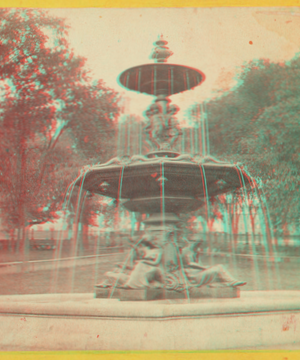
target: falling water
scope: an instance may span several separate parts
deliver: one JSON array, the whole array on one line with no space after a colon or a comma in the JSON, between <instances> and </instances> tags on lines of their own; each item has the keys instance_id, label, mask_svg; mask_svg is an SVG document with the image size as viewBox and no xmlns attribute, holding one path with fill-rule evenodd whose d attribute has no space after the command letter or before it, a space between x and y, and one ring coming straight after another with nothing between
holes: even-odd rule
<instances>
[{"instance_id":1,"label":"falling water","mask_svg":"<svg viewBox=\"0 0 300 360\"><path fill-rule=\"evenodd\" d=\"M120 119L118 121L118 138L117 148L118 148L117 152L117 156L120 157L121 157L123 153L126 146L126 136L125 138L126 130L126 118L123 114Z\"/></svg>"},{"instance_id":2,"label":"falling water","mask_svg":"<svg viewBox=\"0 0 300 360\"><path fill-rule=\"evenodd\" d=\"M166 241L165 220L165 190L164 163L165 162L161 161L160 170L161 170L160 173L161 177L160 177L161 197L161 215L162 219L163 237L162 239L163 247ZM166 266L164 256L163 258L162 270L163 272L163 277L165 277L165 268Z\"/></svg>"},{"instance_id":3,"label":"falling water","mask_svg":"<svg viewBox=\"0 0 300 360\"><path fill-rule=\"evenodd\" d=\"M167 242L165 237L167 236L165 229L165 180L164 163L162 160L161 165L161 210L163 231L163 243ZM188 281L185 274L184 269L183 263L180 251L177 243L176 234L176 230L174 233L173 246L175 247L177 255L177 259L178 264L180 267L180 272L182 277L185 284L185 292L187 300L190 302L190 299L188 285ZM162 270L165 278L165 268L166 264L163 264Z\"/></svg>"},{"instance_id":4,"label":"falling water","mask_svg":"<svg viewBox=\"0 0 300 360\"><path fill-rule=\"evenodd\" d=\"M143 241L143 238L142 238L136 242L133 247L130 251L122 266L121 270L111 290L109 294L109 298L113 298L112 297L120 279L121 274L123 273L126 267L128 262L133 254L138 245Z\"/></svg>"},{"instance_id":5,"label":"falling water","mask_svg":"<svg viewBox=\"0 0 300 360\"><path fill-rule=\"evenodd\" d=\"M177 241L177 233L178 232L174 231L174 237L172 242L176 250L177 256L178 261L177 259L178 264L180 267L180 273L183 279L185 286L185 293L186 299L190 302L189 286L189 282L186 275L184 270L184 266L181 254Z\"/></svg>"},{"instance_id":6,"label":"falling water","mask_svg":"<svg viewBox=\"0 0 300 360\"><path fill-rule=\"evenodd\" d=\"M142 120L140 120L139 123L139 154L142 154Z\"/></svg>"},{"instance_id":7,"label":"falling water","mask_svg":"<svg viewBox=\"0 0 300 360\"><path fill-rule=\"evenodd\" d=\"M207 155L206 150L206 140L205 122L203 104L201 104L201 117L200 117L202 133L202 155L205 156Z\"/></svg>"},{"instance_id":8,"label":"falling water","mask_svg":"<svg viewBox=\"0 0 300 360\"><path fill-rule=\"evenodd\" d=\"M196 153L194 143L193 128L192 126L190 129L190 151L191 155L195 153Z\"/></svg>"},{"instance_id":9,"label":"falling water","mask_svg":"<svg viewBox=\"0 0 300 360\"><path fill-rule=\"evenodd\" d=\"M252 234L250 238L251 249L250 252L252 256L251 262L252 266L252 270L254 274L254 280L256 289L261 289L260 273L257 258L256 246L255 245L253 234ZM244 210L245 204L242 204L242 212L244 225L245 233L247 237L247 241L249 236L248 229L246 215ZM246 206L248 206L247 200L243 200L246 202ZM248 212L249 214L249 210L248 208Z\"/></svg>"},{"instance_id":10,"label":"falling water","mask_svg":"<svg viewBox=\"0 0 300 360\"><path fill-rule=\"evenodd\" d=\"M269 244L266 235L266 222L262 220L264 219L262 207L260 203L259 210L261 212L261 216L259 213L258 219L259 217L260 226L263 237L263 244L265 252L266 257L265 258L265 265L268 275L268 284L269 290L273 289L273 279L271 265L269 260L270 258ZM238 174L240 174L239 178L244 192L247 196L247 200L249 198L248 197L243 174L240 169L241 168L237 167ZM255 186L254 188L253 188L256 193L256 197L257 195L257 190Z\"/></svg>"},{"instance_id":11,"label":"falling water","mask_svg":"<svg viewBox=\"0 0 300 360\"><path fill-rule=\"evenodd\" d=\"M234 271L234 275L235 277L237 273L236 268L237 270L236 260L235 247L234 249L232 238L232 229L230 225L228 211L225 203L224 206L221 206L221 211L223 215L223 225L224 233L228 234L229 235L230 251L230 255L232 264ZM227 237L226 240L228 241ZM229 255L228 253L227 257Z\"/></svg>"},{"instance_id":12,"label":"falling water","mask_svg":"<svg viewBox=\"0 0 300 360\"><path fill-rule=\"evenodd\" d=\"M189 135L190 144L189 149L191 154L202 152L203 157L210 154L209 136L206 103L201 105L201 117L198 112L193 126L189 129L184 129L181 144L182 153L186 152L187 142L187 135ZM117 154L122 155L121 148L123 142L128 155L132 154L131 143L135 151L141 153L142 149L141 123L139 123L139 130L136 137L131 138L133 135L131 123L131 119L127 118L126 124L118 123L118 145ZM256 193L260 190L262 192L261 196L256 195L260 202L260 211L263 216L259 216L264 240L264 246L268 258L272 252L274 253L273 234L271 225L269 225L269 230L271 238L271 243L267 237L268 232L264 227L270 224L270 217L263 190L254 185ZM204 165L199 164L202 180L203 192L205 199L206 221L203 225L205 240L209 243L210 259L211 266L214 262L210 233L211 208ZM73 291L74 286L76 259L79 242L79 220L82 213L86 192L82 201L82 193L84 181L88 170L81 175L82 177L77 202L75 228L75 233L74 237L75 241L74 262L71 291ZM246 213L245 212L247 205L249 209L248 195L242 170L237 165L237 171L244 196L241 207L245 231L248 236L248 229ZM233 239L232 229L229 223L229 215L225 207L222 211L224 220L223 223L225 233L230 233L231 253L234 270L236 274L236 251ZM165 164L162 159L161 164L161 177L160 181L161 189L161 212L163 229L165 226L165 180ZM186 299L190 299L187 279L183 268L183 264L180 250L176 236L172 241L177 253L181 274L185 284ZM255 288L260 288L259 268L257 258L257 254L254 237L255 236L251 236L251 248L253 259L255 278L258 282ZM125 165L120 170L117 202L118 210L118 215L115 219L117 223L120 223L120 203L122 195L122 189ZM140 242L139 240L130 252L123 264L120 274L116 280L110 292L109 297L111 298L118 284L119 279L125 268L134 250ZM97 237L95 272L95 284L97 280L99 250L102 232L102 225L101 223L98 239ZM69 185L64 201L64 208L67 209L70 202L71 196L77 179ZM131 212L130 216L131 222L131 236L134 235L136 221L135 214ZM61 232L56 253L56 260L60 259L62 245ZM269 281L272 281L270 266L269 261L267 263ZM58 267L56 265L54 282L56 286ZM277 273L277 262L275 264ZM261 221L264 217L265 222ZM104 219L100 218L100 222Z\"/></svg>"},{"instance_id":13,"label":"falling water","mask_svg":"<svg viewBox=\"0 0 300 360\"><path fill-rule=\"evenodd\" d=\"M118 196L116 200L117 210L116 216L117 214L117 216L115 220L116 222L116 224L118 224L120 219L120 213L121 211L120 204L122 197L122 193L123 179L125 166L122 166L121 170L120 171L119 179L118 192Z\"/></svg>"},{"instance_id":14,"label":"falling water","mask_svg":"<svg viewBox=\"0 0 300 360\"><path fill-rule=\"evenodd\" d=\"M89 193L90 192L86 191L83 198L81 206L81 211L79 217L79 224L78 230L79 228L79 234L81 241L79 239L79 251L82 252L83 248L83 241L82 226L83 213L84 209L85 202Z\"/></svg>"},{"instance_id":15,"label":"falling water","mask_svg":"<svg viewBox=\"0 0 300 360\"><path fill-rule=\"evenodd\" d=\"M135 232L136 220L135 213L133 212L130 213L131 229L131 237L133 237Z\"/></svg>"},{"instance_id":16,"label":"falling water","mask_svg":"<svg viewBox=\"0 0 300 360\"><path fill-rule=\"evenodd\" d=\"M275 268L276 277L277 283L277 288L281 289L281 281L280 274L277 261L278 259L277 255L277 251L274 242L274 236L272 224L269 213L268 205L266 199L263 189L262 185L261 183L259 188L256 183L256 182L251 176L247 174L251 180L252 184L253 184L256 195L259 201L259 204L262 215L262 219L264 219L265 227L266 227L265 232L266 241L269 243L272 249L272 255L271 257L273 268ZM261 195L257 193L260 189L261 191ZM264 210L265 207L265 212Z\"/></svg>"},{"instance_id":17,"label":"falling water","mask_svg":"<svg viewBox=\"0 0 300 360\"><path fill-rule=\"evenodd\" d=\"M244 205L246 204L248 211L249 217L250 215L249 202L249 198L246 186L245 184L244 175L242 171L238 165L236 165L237 170L239 177L240 182L244 196L242 207L242 211L244 223L245 232L248 237L248 233L246 217L244 209ZM252 265L254 265L253 269L254 273L254 280L256 284L256 288L260 289L261 285L260 274L258 263L257 256L256 248L254 240L253 233L252 232L251 241L251 252L253 257L252 258Z\"/></svg>"},{"instance_id":18,"label":"falling water","mask_svg":"<svg viewBox=\"0 0 300 360\"><path fill-rule=\"evenodd\" d=\"M210 150L209 135L208 119L207 116L207 106L205 102L204 104L204 118L206 133L205 132L206 138L206 155L209 155L210 154Z\"/></svg>"},{"instance_id":19,"label":"falling water","mask_svg":"<svg viewBox=\"0 0 300 360\"><path fill-rule=\"evenodd\" d=\"M74 259L73 267L72 271L71 292L73 292L76 268L76 257L77 255L79 238L78 233L79 217L81 213L82 203L83 203L82 198L82 192L85 179L86 175L87 175L88 171L87 171L83 174L79 189L79 193L78 193L76 210L75 221L75 233L72 246L76 247L75 248L73 253ZM84 199L85 201L86 193L87 192L85 192L83 201ZM74 245L74 241L75 239L75 243Z\"/></svg>"},{"instance_id":20,"label":"falling water","mask_svg":"<svg viewBox=\"0 0 300 360\"><path fill-rule=\"evenodd\" d=\"M199 166L201 174L202 181L203 187L203 191L205 200L206 210L206 219L207 225L209 224L210 216L210 211L209 196L207 186L206 176L204 166L200 164ZM211 243L209 242L210 262L211 266L213 263L213 256L212 252ZM211 230L206 228L208 227L206 225L205 232L205 240L208 241L208 231L210 231Z\"/></svg>"},{"instance_id":21,"label":"falling water","mask_svg":"<svg viewBox=\"0 0 300 360\"><path fill-rule=\"evenodd\" d=\"M182 129L181 145L181 153L184 154L185 152L185 128Z\"/></svg>"},{"instance_id":22,"label":"falling water","mask_svg":"<svg viewBox=\"0 0 300 360\"><path fill-rule=\"evenodd\" d=\"M95 253L96 258L94 272L94 285L96 285L98 281L98 276L99 258L99 252L101 243L102 235L103 235L102 232L104 221L104 215L102 212L101 215L99 217L99 233L97 237L97 239Z\"/></svg>"},{"instance_id":23,"label":"falling water","mask_svg":"<svg viewBox=\"0 0 300 360\"><path fill-rule=\"evenodd\" d=\"M117 137L117 142L116 147L117 145L117 152L116 150L117 157L119 157L121 152L120 149L121 151L120 147L121 141L121 123L119 119L118 121Z\"/></svg>"},{"instance_id":24,"label":"falling water","mask_svg":"<svg viewBox=\"0 0 300 360\"><path fill-rule=\"evenodd\" d=\"M131 146L130 148L131 142L131 119L132 118L128 117L127 122L127 155L129 155L130 157L131 151Z\"/></svg>"},{"instance_id":25,"label":"falling water","mask_svg":"<svg viewBox=\"0 0 300 360\"><path fill-rule=\"evenodd\" d=\"M203 150L203 146L202 131L202 127L200 113L201 115L201 108L199 104L197 107L197 121L198 137L197 135L198 141L198 152L202 154L202 156L204 155Z\"/></svg>"},{"instance_id":26,"label":"falling water","mask_svg":"<svg viewBox=\"0 0 300 360\"><path fill-rule=\"evenodd\" d=\"M198 123L196 126L196 130L198 124L198 132L199 136L198 145L200 148L200 141L202 145L202 155L205 156L209 155L210 151L209 136L209 131L207 115L207 109L206 102L197 107L197 113ZM264 227L269 225L269 230L271 239L273 238L272 233L272 228L267 205L263 196L263 188L262 192L260 208L263 217L259 216L259 218L263 235L263 242L265 250L267 254L267 259L272 258L272 253L276 253L275 246L272 240L268 241L267 235L268 231ZM259 275L259 270L257 258L257 253L254 238L255 237L251 236L251 250L252 250L255 279L258 282L256 287L260 287L261 282ZM236 272L236 251L233 239L232 230L228 223L228 215L226 211L224 211L225 219L224 227L227 222L227 232L230 231L231 246L232 258L234 268ZM206 212L207 224L209 221L209 217L210 213L209 208L209 201L205 173L203 165L200 166L200 167L206 202ZM242 170L237 170L244 196L245 202L248 196ZM247 218L245 212L245 204L242 204L241 207L245 232L248 237L248 233ZM267 268L269 281L272 282L270 264L267 260ZM278 281L279 278L278 265L275 261L276 275ZM194 146L191 141L191 146L196 152L196 147L197 141L193 138ZM250 207L247 201L246 206ZM207 228L205 232L207 238ZM210 253L212 251L210 243ZM266 220L262 223L263 218ZM272 284L269 285L272 289ZM260 199L259 195L257 199Z\"/></svg>"},{"instance_id":27,"label":"falling water","mask_svg":"<svg viewBox=\"0 0 300 360\"><path fill-rule=\"evenodd\" d=\"M58 262L61 258L62 249L63 245L63 236L65 231L67 227L66 216L66 212L69 208L71 199L73 194L74 186L75 188L76 180L77 182L81 175L82 177L83 172L81 172L81 173L68 187L65 195L62 210L63 208L63 214L62 229L59 231L57 245L55 253L55 262L54 273L52 277L51 292L51 293L55 293L56 292L58 276L59 271ZM88 171L90 170L86 170L86 174Z\"/></svg>"},{"instance_id":28,"label":"falling water","mask_svg":"<svg viewBox=\"0 0 300 360\"><path fill-rule=\"evenodd\" d=\"M280 272L278 266L278 257L277 252L276 245L273 240L274 240L274 234L273 227L270 216L268 204L266 198L263 187L261 187L262 195L262 199L264 203L267 215L267 217L268 227L270 232L271 238L271 243L272 249L274 256L273 260L275 268L276 273L277 285L278 283L277 289L281 289L281 281Z\"/></svg>"},{"instance_id":29,"label":"falling water","mask_svg":"<svg viewBox=\"0 0 300 360\"><path fill-rule=\"evenodd\" d=\"M194 148L195 148L194 152L195 154L199 154L200 150L199 152L199 147L198 132L199 132L198 127L199 125L197 121L195 122L194 137Z\"/></svg>"},{"instance_id":30,"label":"falling water","mask_svg":"<svg viewBox=\"0 0 300 360\"><path fill-rule=\"evenodd\" d=\"M119 179L118 194L117 202L118 210L118 216L120 213L120 202L122 197L122 193L123 179L125 166L122 166L120 173ZM109 298L112 298L114 292L116 287L118 284L119 279L125 268L129 259L132 254L133 249L132 249L129 254L127 258L124 262L120 273L113 286L109 294ZM119 219L118 220L119 222Z\"/></svg>"},{"instance_id":31,"label":"falling water","mask_svg":"<svg viewBox=\"0 0 300 360\"><path fill-rule=\"evenodd\" d=\"M267 268L268 274L268 280L269 290L273 290L273 282L272 271L271 267L272 265L270 262L270 253L268 240L267 233L266 224L264 220L264 215L263 210L260 203L259 208L258 216L260 225L263 237L263 245L265 252L265 263Z\"/></svg>"},{"instance_id":32,"label":"falling water","mask_svg":"<svg viewBox=\"0 0 300 360\"><path fill-rule=\"evenodd\" d=\"M162 222L162 226L165 227L165 188L164 183L165 179L164 174L164 162L161 162L161 206Z\"/></svg>"}]
</instances>

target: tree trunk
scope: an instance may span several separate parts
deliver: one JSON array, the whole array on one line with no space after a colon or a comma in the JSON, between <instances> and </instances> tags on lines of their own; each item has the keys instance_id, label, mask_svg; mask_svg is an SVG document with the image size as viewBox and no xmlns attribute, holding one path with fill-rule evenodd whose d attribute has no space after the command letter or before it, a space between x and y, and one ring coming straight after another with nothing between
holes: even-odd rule
<instances>
[{"instance_id":1,"label":"tree trunk","mask_svg":"<svg viewBox=\"0 0 300 360\"><path fill-rule=\"evenodd\" d=\"M19 253L20 251L22 261L27 261L29 257L30 244L28 236L28 228L25 223L20 229L20 238Z\"/></svg>"},{"instance_id":2,"label":"tree trunk","mask_svg":"<svg viewBox=\"0 0 300 360\"><path fill-rule=\"evenodd\" d=\"M89 225L85 224L82 224L82 232L83 248L86 250L90 249L89 248Z\"/></svg>"},{"instance_id":3,"label":"tree trunk","mask_svg":"<svg viewBox=\"0 0 300 360\"><path fill-rule=\"evenodd\" d=\"M18 227L17 232L17 238L15 250L17 254L20 252L20 243L21 233L21 229L22 228Z\"/></svg>"},{"instance_id":4,"label":"tree trunk","mask_svg":"<svg viewBox=\"0 0 300 360\"><path fill-rule=\"evenodd\" d=\"M11 229L9 233L10 237L9 244L10 242L10 252L13 252L14 254L15 250L15 229Z\"/></svg>"},{"instance_id":5,"label":"tree trunk","mask_svg":"<svg viewBox=\"0 0 300 360\"><path fill-rule=\"evenodd\" d=\"M25 223L25 195L26 197L25 190L25 182L26 160L26 155L25 151L26 147L25 120L22 116L19 119L18 139L19 141L18 155L17 166L17 170L16 174L18 181L18 197L17 195L18 201L18 220L20 232L20 235L18 235L19 246L18 247L18 251L21 251L23 260L25 258L25 254L26 246L25 242L26 238Z\"/></svg>"},{"instance_id":6,"label":"tree trunk","mask_svg":"<svg viewBox=\"0 0 300 360\"><path fill-rule=\"evenodd\" d=\"M250 214L251 225L252 233L253 242L255 245L255 216L252 212L250 208L249 210Z\"/></svg>"}]
</instances>

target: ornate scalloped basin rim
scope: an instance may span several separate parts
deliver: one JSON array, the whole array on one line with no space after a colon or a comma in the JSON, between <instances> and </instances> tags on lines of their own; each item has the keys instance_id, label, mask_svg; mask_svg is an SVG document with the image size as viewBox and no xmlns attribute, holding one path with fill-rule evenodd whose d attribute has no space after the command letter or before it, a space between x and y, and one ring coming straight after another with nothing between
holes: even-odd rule
<instances>
[{"instance_id":1,"label":"ornate scalloped basin rim","mask_svg":"<svg viewBox=\"0 0 300 360\"><path fill-rule=\"evenodd\" d=\"M143 163L151 164L173 162L180 164L194 164L199 166L203 165L207 166L208 165L219 167L237 168L238 164L233 164L226 162L220 161L212 157L193 157L189 155L181 155L177 157L173 158L169 157L164 157L150 158L146 156L142 155L135 155L131 157L124 156L123 158L116 157L103 164L90 165L83 167L82 171L94 170L106 167L110 168L120 166L126 166L135 165Z\"/></svg>"}]
</instances>

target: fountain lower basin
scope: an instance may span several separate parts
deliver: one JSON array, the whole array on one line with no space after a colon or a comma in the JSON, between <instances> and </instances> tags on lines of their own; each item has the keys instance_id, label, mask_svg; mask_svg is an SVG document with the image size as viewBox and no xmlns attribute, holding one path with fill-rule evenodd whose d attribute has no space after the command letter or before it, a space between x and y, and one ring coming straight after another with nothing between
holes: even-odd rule
<instances>
[{"instance_id":1,"label":"fountain lower basin","mask_svg":"<svg viewBox=\"0 0 300 360\"><path fill-rule=\"evenodd\" d=\"M201 158L201 161L188 155L182 155L171 158L159 156L155 158L149 156L138 155L122 159L116 158L111 160L107 163L90 167L77 180L75 184L88 191L117 199L123 199L122 205L131 211L150 214L164 211L177 214L193 211L203 206L206 199L228 192L233 191L245 185L250 185L250 181L246 174L234 165L217 161L211 158ZM164 210L162 210L162 197L164 202Z\"/></svg>"},{"instance_id":2,"label":"fountain lower basin","mask_svg":"<svg viewBox=\"0 0 300 360\"><path fill-rule=\"evenodd\" d=\"M197 350L242 349L260 347L279 347L283 345L297 346L300 341L300 291L241 291L240 298L230 299L191 299L190 304L185 300L162 300L143 302L121 302L116 299L95 299L92 294L13 295L0 297L0 350L167 350Z\"/></svg>"}]
</instances>

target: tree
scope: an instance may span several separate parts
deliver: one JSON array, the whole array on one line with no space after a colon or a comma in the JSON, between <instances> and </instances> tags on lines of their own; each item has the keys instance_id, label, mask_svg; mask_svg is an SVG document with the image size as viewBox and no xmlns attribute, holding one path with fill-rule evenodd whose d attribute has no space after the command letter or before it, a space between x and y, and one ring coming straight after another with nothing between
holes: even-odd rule
<instances>
[{"instance_id":1,"label":"tree","mask_svg":"<svg viewBox=\"0 0 300 360\"><path fill-rule=\"evenodd\" d=\"M85 130L85 119L91 123L90 133L98 138L97 149L107 148L106 137L100 135L105 131L114 129L114 121L118 115L118 95L101 81L92 83L84 67L85 59L75 56L66 41L67 27L62 19L49 16L46 11L26 9L0 9L0 88L1 92L0 129L0 152L2 161L0 167L1 194L4 206L3 211L7 224L14 225L22 231L22 243L24 244L26 226L53 219L62 199L67 184L82 165L85 157L90 157L89 151L81 152L79 145L82 139L81 125ZM71 139L76 136L78 149L71 145ZM99 157L103 155L100 150ZM96 149L91 147L91 152Z\"/></svg>"},{"instance_id":2,"label":"tree","mask_svg":"<svg viewBox=\"0 0 300 360\"><path fill-rule=\"evenodd\" d=\"M240 162L257 181L261 185L258 194L265 212L265 218L269 214L277 232L282 232L288 223L299 224L299 212L300 208L299 195L300 175L299 170L300 160L299 155L300 145L298 140L300 135L299 121L300 105L300 58L296 57L292 61L285 63L272 63L264 60L252 61L244 67L237 87L217 98L207 102L207 115L209 120L210 142L213 155L234 162Z\"/></svg>"},{"instance_id":3,"label":"tree","mask_svg":"<svg viewBox=\"0 0 300 360\"><path fill-rule=\"evenodd\" d=\"M86 86L81 85L73 88L74 100L76 101L78 108L72 115L72 120L69 124L70 130L69 132L74 146L79 154L85 158L87 163L94 162L104 162L116 155L115 147L111 145L115 143L117 121L119 114L119 106L116 105L120 99L114 91L106 86L102 81L98 81Z\"/></svg>"}]
</instances>

